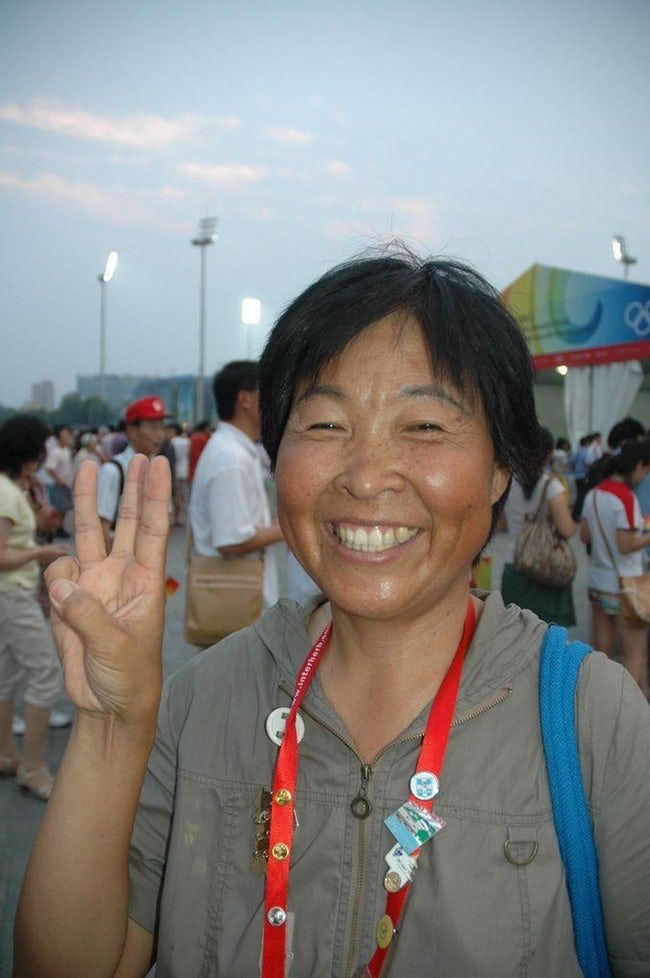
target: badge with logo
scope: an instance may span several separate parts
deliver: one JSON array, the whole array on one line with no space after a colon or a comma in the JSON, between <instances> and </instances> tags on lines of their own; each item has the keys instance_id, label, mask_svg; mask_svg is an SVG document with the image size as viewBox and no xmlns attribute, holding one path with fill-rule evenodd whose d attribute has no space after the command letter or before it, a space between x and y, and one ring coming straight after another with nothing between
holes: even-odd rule
<instances>
[{"instance_id":1,"label":"badge with logo","mask_svg":"<svg viewBox=\"0 0 650 978\"><path fill-rule=\"evenodd\" d=\"M409 856L440 831L446 824L442 819L408 800L391 815L385 819L385 826Z\"/></svg>"},{"instance_id":2,"label":"badge with logo","mask_svg":"<svg viewBox=\"0 0 650 978\"><path fill-rule=\"evenodd\" d=\"M410 781L410 789L412 793L418 800L427 801L436 797L439 791L439 781L435 774L424 771L420 771L413 775Z\"/></svg>"}]
</instances>

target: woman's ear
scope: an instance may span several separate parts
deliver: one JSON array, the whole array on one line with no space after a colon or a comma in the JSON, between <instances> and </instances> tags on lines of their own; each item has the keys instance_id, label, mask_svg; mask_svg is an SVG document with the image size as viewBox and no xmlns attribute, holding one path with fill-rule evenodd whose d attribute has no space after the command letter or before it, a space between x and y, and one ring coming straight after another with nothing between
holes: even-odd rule
<instances>
[{"instance_id":1,"label":"woman's ear","mask_svg":"<svg viewBox=\"0 0 650 978\"><path fill-rule=\"evenodd\" d=\"M491 491L491 504L493 505L500 500L508 487L512 476L512 471L505 467L497 463L494 468Z\"/></svg>"}]
</instances>

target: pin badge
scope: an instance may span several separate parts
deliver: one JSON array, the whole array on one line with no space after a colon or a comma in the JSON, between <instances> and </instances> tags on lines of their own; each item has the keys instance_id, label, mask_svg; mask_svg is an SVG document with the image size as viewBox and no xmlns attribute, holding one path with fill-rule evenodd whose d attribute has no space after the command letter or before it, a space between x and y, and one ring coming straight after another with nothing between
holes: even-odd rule
<instances>
[{"instance_id":1,"label":"pin badge","mask_svg":"<svg viewBox=\"0 0 650 978\"><path fill-rule=\"evenodd\" d=\"M281 746L286 726L286 722L290 712L289 708L277 708L270 713L266 720L266 733L274 744ZM305 729L304 722L299 713L296 716L296 733L298 744L303 740Z\"/></svg>"},{"instance_id":2,"label":"pin badge","mask_svg":"<svg viewBox=\"0 0 650 978\"><path fill-rule=\"evenodd\" d=\"M418 800L425 801L433 799L439 793L439 781L434 773L422 771L413 775L410 781L410 789L412 793Z\"/></svg>"},{"instance_id":3,"label":"pin badge","mask_svg":"<svg viewBox=\"0 0 650 978\"><path fill-rule=\"evenodd\" d=\"M442 829L446 823L436 815L408 800L391 815L385 819L385 824L393 836L408 855L412 854Z\"/></svg>"},{"instance_id":4,"label":"pin badge","mask_svg":"<svg viewBox=\"0 0 650 978\"><path fill-rule=\"evenodd\" d=\"M392 940L394 931L393 922L389 915L385 914L379 920L376 931L376 941L379 948L384 949L388 947Z\"/></svg>"},{"instance_id":5,"label":"pin badge","mask_svg":"<svg viewBox=\"0 0 650 978\"><path fill-rule=\"evenodd\" d=\"M285 911L280 907L275 906L268 911L267 918L268 922L273 926L282 926L285 922L287 916Z\"/></svg>"},{"instance_id":6,"label":"pin badge","mask_svg":"<svg viewBox=\"0 0 650 978\"><path fill-rule=\"evenodd\" d=\"M398 889L406 883L412 880L417 866L417 858L408 854L397 842L386 854L384 858L390 872L395 873L402 881L401 885Z\"/></svg>"},{"instance_id":7,"label":"pin badge","mask_svg":"<svg viewBox=\"0 0 650 978\"><path fill-rule=\"evenodd\" d=\"M406 884L407 880L400 875L397 871L391 870L386 873L384 880L384 888L390 893L394 893L399 891Z\"/></svg>"}]
</instances>

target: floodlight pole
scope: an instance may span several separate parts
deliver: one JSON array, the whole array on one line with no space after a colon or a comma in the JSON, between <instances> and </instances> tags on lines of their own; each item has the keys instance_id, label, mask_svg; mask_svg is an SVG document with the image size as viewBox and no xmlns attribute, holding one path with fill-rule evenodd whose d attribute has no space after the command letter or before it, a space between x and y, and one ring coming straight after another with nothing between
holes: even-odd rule
<instances>
[{"instance_id":1,"label":"floodlight pole","mask_svg":"<svg viewBox=\"0 0 650 978\"><path fill-rule=\"evenodd\" d=\"M105 288L106 284L102 273L98 277L100 285L100 353L99 376L99 396L100 400L104 401L105 393L106 342L106 301Z\"/></svg>"},{"instance_id":2,"label":"floodlight pole","mask_svg":"<svg viewBox=\"0 0 650 978\"><path fill-rule=\"evenodd\" d=\"M637 258L631 256L627 250L625 239L622 235L616 235L611 239L612 249L615 260L623 266L623 273L624 279L628 279L629 266L637 263Z\"/></svg>"},{"instance_id":3,"label":"floodlight pole","mask_svg":"<svg viewBox=\"0 0 650 978\"><path fill-rule=\"evenodd\" d=\"M108 257L106 262L104 271L98 275L98 280L100 284L100 352L99 375L99 396L100 400L105 401L105 380L106 358L106 285L112 278L116 269L118 261L118 256L117 252L111 252Z\"/></svg>"},{"instance_id":4,"label":"floodlight pole","mask_svg":"<svg viewBox=\"0 0 650 978\"><path fill-rule=\"evenodd\" d=\"M195 421L198 422L202 419L204 412L205 345L206 301L206 247L214 243L216 236L214 232L217 221L216 217L202 219L199 226L199 231L196 237L192 239L192 245L201 248L200 279L200 313L199 336L199 360L196 390Z\"/></svg>"}]
</instances>

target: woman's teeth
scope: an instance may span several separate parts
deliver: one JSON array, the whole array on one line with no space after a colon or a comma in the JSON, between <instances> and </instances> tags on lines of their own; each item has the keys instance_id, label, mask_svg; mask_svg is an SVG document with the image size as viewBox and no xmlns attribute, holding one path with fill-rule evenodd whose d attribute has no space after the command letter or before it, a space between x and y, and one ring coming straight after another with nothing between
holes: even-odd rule
<instances>
[{"instance_id":1,"label":"woman's teeth","mask_svg":"<svg viewBox=\"0 0 650 978\"><path fill-rule=\"evenodd\" d=\"M369 529L362 527L353 527L338 525L333 525L334 533L342 544L349 549L371 553L380 552L404 543L413 538L418 532L417 528L409 528L405 526L394 528L389 528L383 531L376 527Z\"/></svg>"}]
</instances>

